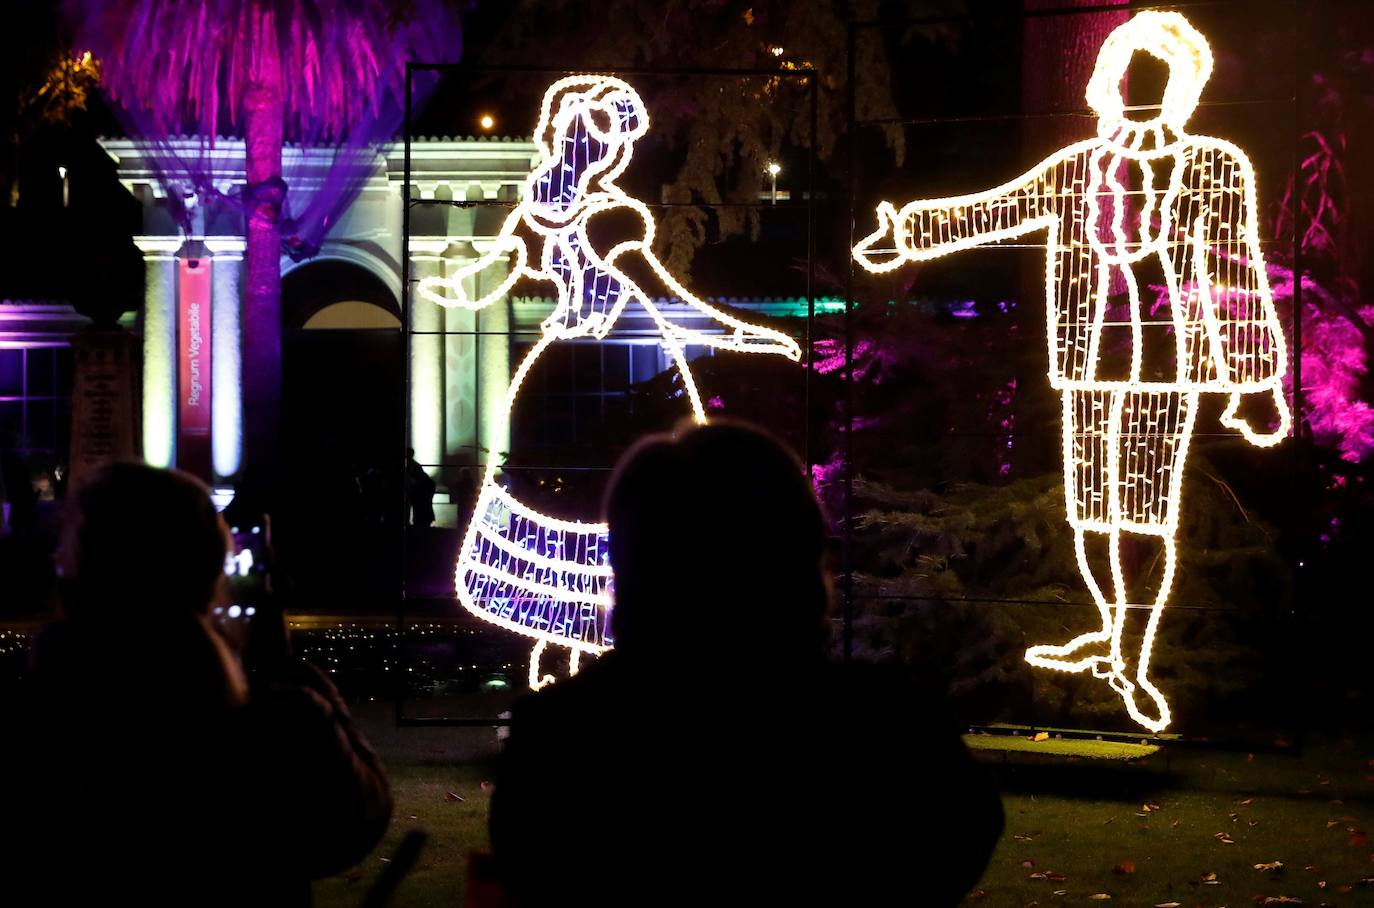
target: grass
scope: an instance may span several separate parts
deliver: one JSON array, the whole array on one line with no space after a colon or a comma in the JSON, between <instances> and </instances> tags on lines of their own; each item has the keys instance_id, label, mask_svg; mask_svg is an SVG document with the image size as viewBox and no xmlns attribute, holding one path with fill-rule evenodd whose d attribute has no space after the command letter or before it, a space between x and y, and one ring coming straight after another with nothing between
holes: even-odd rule
<instances>
[{"instance_id":1,"label":"grass","mask_svg":"<svg viewBox=\"0 0 1374 908\"><path fill-rule=\"evenodd\" d=\"M981 883L964 904L981 906L1094 905L1154 906L1178 902L1183 908L1289 904L1265 899L1292 898L1305 905L1374 906L1374 857L1364 832L1374 820L1373 739L1320 741L1297 756L1177 751L1167 751L1117 769L1081 761L1053 766L1013 766L1002 769L1007 828ZM1278 861L1282 868L1256 869Z\"/></svg>"},{"instance_id":2,"label":"grass","mask_svg":"<svg viewBox=\"0 0 1374 908\"><path fill-rule=\"evenodd\" d=\"M964 735L964 742L974 752L999 753L1018 753L1039 754L1052 757L1079 757L1090 759L1128 761L1150 756L1159 750L1158 746L1111 741L1053 738L1038 741L1026 736L996 735Z\"/></svg>"},{"instance_id":3,"label":"grass","mask_svg":"<svg viewBox=\"0 0 1374 908\"><path fill-rule=\"evenodd\" d=\"M490 765L499 747L493 728L395 728L390 704L366 704L355 709L355 715L384 760L391 781L395 805L391 826L382 842L362 864L345 874L315 883L316 908L357 908L403 837L412 829L422 829L429 839L414 869L403 879L391 903L392 908L457 908L462 904L468 853L488 848L486 820L491 791L483 784L490 779Z\"/></svg>"},{"instance_id":4,"label":"grass","mask_svg":"<svg viewBox=\"0 0 1374 908\"><path fill-rule=\"evenodd\" d=\"M1116 905L1132 908L1177 902L1183 908L1242 908L1287 895L1307 906L1374 906L1374 848L1364 837L1374 820L1374 736L1310 742L1298 756L1167 749L1128 761L1049 753L1049 745L1104 745L1112 742L1022 741L1044 757L984 755L1003 783L1008 826L983 878L964 904L981 908ZM319 908L355 908L407 830L422 827L431 838L415 869L403 882L392 904L397 908L462 905L468 852L486 848L489 766L498 746L493 729L396 729L382 704L366 704L357 715L388 764L398 807L383 844L357 869L315 885ZM920 904L920 875L913 875L913 904ZM1282 869L1256 870L1254 865L1282 861Z\"/></svg>"}]
</instances>

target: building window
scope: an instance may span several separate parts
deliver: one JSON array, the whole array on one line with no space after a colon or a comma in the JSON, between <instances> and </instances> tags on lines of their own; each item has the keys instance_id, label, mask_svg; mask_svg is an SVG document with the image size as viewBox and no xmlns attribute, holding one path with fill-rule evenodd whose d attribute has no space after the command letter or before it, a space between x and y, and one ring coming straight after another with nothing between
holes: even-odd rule
<instances>
[{"instance_id":1,"label":"building window","mask_svg":"<svg viewBox=\"0 0 1374 908\"><path fill-rule=\"evenodd\" d=\"M609 340L563 342L550 346L540 357L528 375L512 415L514 447L528 454L577 447L594 449L599 445L598 430L609 417L623 415L630 405L631 387L649 380L672 367L668 355L660 345ZM512 366L519 363L532 344L518 341L512 344ZM714 353L714 348L691 346L685 351L689 360Z\"/></svg>"},{"instance_id":2,"label":"building window","mask_svg":"<svg viewBox=\"0 0 1374 908\"><path fill-rule=\"evenodd\" d=\"M0 448L17 451L33 468L49 468L66 460L69 448L72 359L70 347L65 346L0 347Z\"/></svg>"}]
</instances>

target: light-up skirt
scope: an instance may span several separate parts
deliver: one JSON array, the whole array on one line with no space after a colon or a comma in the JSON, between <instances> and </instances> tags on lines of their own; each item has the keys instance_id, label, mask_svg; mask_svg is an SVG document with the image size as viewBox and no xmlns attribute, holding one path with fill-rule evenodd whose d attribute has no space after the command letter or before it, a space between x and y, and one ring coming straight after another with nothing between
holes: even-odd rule
<instances>
[{"instance_id":1,"label":"light-up skirt","mask_svg":"<svg viewBox=\"0 0 1374 908\"><path fill-rule=\"evenodd\" d=\"M535 639L596 654L613 646L610 624L611 580L605 524L561 521L539 513L521 503L494 482L487 481L477 501L456 570L456 592L463 606L480 618Z\"/></svg>"}]
</instances>

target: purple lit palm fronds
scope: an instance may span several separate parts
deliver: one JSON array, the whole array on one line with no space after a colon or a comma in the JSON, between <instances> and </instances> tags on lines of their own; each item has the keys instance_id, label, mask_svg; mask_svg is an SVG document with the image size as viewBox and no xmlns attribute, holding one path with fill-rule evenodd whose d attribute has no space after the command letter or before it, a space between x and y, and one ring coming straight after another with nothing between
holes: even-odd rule
<instances>
[{"instance_id":1,"label":"purple lit palm fronds","mask_svg":"<svg viewBox=\"0 0 1374 908\"><path fill-rule=\"evenodd\" d=\"M102 82L109 97L132 112L147 114L164 135L183 130L210 136L242 127L244 95L258 82L281 85L286 139L308 143L344 141L357 121L377 118L384 104L403 99L406 60L434 62L459 58L457 16L441 0L411 0L401 3L378 0L67 0L81 49L89 48L103 64Z\"/></svg>"}]
</instances>

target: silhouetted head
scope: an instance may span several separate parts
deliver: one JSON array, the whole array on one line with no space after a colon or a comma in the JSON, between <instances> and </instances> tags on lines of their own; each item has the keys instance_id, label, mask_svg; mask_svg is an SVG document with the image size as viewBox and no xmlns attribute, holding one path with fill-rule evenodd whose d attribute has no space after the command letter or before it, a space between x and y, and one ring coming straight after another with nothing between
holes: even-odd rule
<instances>
[{"instance_id":1,"label":"silhouetted head","mask_svg":"<svg viewBox=\"0 0 1374 908\"><path fill-rule=\"evenodd\" d=\"M628 654L689 655L758 664L813 659L822 655L830 588L824 561L827 532L824 517L800 461L771 435L740 423L718 422L703 426L689 425L672 434L650 436L624 455L611 481L606 501L610 557L615 575L615 607L612 618L617 649Z\"/></svg>"},{"instance_id":2,"label":"silhouetted head","mask_svg":"<svg viewBox=\"0 0 1374 908\"><path fill-rule=\"evenodd\" d=\"M204 484L186 474L135 463L113 463L100 468L79 486L69 503L60 556L64 590L64 611L73 620L130 617L155 619L171 613L205 615L223 580L229 536Z\"/></svg>"}]
</instances>

